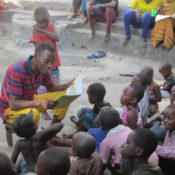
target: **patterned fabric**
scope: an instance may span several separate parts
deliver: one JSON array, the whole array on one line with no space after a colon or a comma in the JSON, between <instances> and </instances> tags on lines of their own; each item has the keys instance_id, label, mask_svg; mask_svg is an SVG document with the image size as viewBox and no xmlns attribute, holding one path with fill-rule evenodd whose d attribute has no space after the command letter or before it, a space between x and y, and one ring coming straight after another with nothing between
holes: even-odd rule
<instances>
[{"instance_id":1,"label":"patterned fabric","mask_svg":"<svg viewBox=\"0 0 175 175\"><path fill-rule=\"evenodd\" d=\"M36 43L47 43L51 44L54 48L56 53L56 58L54 63L52 69L53 70L61 65L60 59L59 56L57 49L56 42L49 38L49 37L42 33L39 33L35 34L31 37L30 42L34 44L35 48L37 46ZM48 27L48 31L51 32L53 32L54 27L52 23L50 23Z\"/></svg>"},{"instance_id":2,"label":"patterned fabric","mask_svg":"<svg viewBox=\"0 0 175 175\"><path fill-rule=\"evenodd\" d=\"M27 60L20 61L16 63L9 66L6 74L2 84L2 87L0 95L0 116L3 117L4 117L6 108L9 108L9 94L20 97L22 99L29 100L33 100L34 94L36 94L37 90L41 84L45 85L46 87L48 86L52 86L53 84L53 79L51 75L51 74L44 75L40 74L39 74L37 78L35 77L34 76L31 70L30 65L30 61L33 57L34 56L30 56Z\"/></svg>"},{"instance_id":3,"label":"patterned fabric","mask_svg":"<svg viewBox=\"0 0 175 175\"><path fill-rule=\"evenodd\" d=\"M174 33L173 29L175 29L175 23L174 19L170 18L167 18L156 22L156 24L151 34L151 43L153 47L155 47L161 42L159 41L163 41L163 46L167 49L169 50L170 49L173 47L174 39ZM160 8L161 14L166 15L171 15L175 13L175 1L167 0L162 0L162 2Z\"/></svg>"}]
</instances>

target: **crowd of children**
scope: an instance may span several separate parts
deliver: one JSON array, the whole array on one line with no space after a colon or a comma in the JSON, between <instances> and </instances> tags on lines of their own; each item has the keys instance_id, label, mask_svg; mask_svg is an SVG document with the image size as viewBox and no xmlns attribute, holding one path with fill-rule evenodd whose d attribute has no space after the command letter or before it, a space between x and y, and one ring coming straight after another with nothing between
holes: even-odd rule
<instances>
[{"instance_id":1,"label":"crowd of children","mask_svg":"<svg viewBox=\"0 0 175 175\"><path fill-rule=\"evenodd\" d=\"M121 108L113 108L109 102L105 101L106 89L102 83L97 82L89 85L87 89L88 100L90 104L94 105L93 109L89 108L82 108L78 113L78 117L71 115L70 120L77 126L77 130L73 134L69 135L63 134L63 138L58 137L57 134L63 128L63 124L60 122L62 118L56 118L58 122L52 122L50 126L37 132L37 127L38 121L36 122L31 112L20 114L15 118L12 124L14 133L21 138L16 143L10 160L6 154L0 152L0 172L4 175L30 174L43 175L103 175L106 169L110 170L112 175L148 175L164 175L173 175L175 171L175 88L175 82L171 64L166 62L160 66L159 71L162 75L164 79L164 83L160 86L153 80L154 72L152 67L148 66L143 67L124 88L120 98ZM33 69L36 74L33 81L39 77L35 93L41 84L51 86L46 90L64 90L71 85L73 81L63 84L57 84L60 80L59 68L60 64L59 56L56 47L56 43L59 39L53 24L49 22L49 14L46 8L41 7L36 9L34 14L36 23L33 27L33 35L30 40L36 48L34 58L30 58L28 65L28 69ZM12 92L7 92L6 97L10 94L9 100L17 100L18 110L43 106L48 109L56 105L54 100L47 101L35 101L36 106L32 106L27 100L27 105L21 106L26 101L22 98L21 102ZM163 119L160 116L150 123L150 117L159 111L158 103L163 97L170 97L170 104L162 111ZM163 144L159 144L158 130L164 128L165 134L163 140ZM44 69L44 64L49 65L48 70ZM32 59L35 59L35 64L30 65ZM8 107L14 109L10 101ZM43 70L36 69L42 65L43 65ZM161 126L160 118L165 121ZM20 152L23 159L19 160ZM46 76L42 79L40 73ZM48 120L46 110L44 114ZM153 126L159 122L158 127ZM71 162L70 156L74 157ZM47 91L39 92L37 93L44 93ZM47 78L47 82L43 80ZM51 69L51 74L48 73ZM3 87L7 86L4 83ZM44 57L42 61L41 56ZM42 63L44 59L45 63Z\"/></svg>"}]
</instances>

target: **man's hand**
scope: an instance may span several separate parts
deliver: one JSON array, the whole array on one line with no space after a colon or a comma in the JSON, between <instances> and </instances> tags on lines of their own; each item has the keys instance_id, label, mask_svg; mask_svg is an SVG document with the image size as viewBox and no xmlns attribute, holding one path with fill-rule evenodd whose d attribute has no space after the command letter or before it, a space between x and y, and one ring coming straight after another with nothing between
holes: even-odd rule
<instances>
[{"instance_id":1,"label":"man's hand","mask_svg":"<svg viewBox=\"0 0 175 175\"><path fill-rule=\"evenodd\" d=\"M137 21L141 21L141 15L140 11L137 11L136 13L136 17Z\"/></svg>"},{"instance_id":2,"label":"man's hand","mask_svg":"<svg viewBox=\"0 0 175 175\"><path fill-rule=\"evenodd\" d=\"M41 100L36 101L39 103L38 106L43 107L45 109L50 109L54 107L56 107L54 106L58 103L57 102L51 99L45 99Z\"/></svg>"}]
</instances>

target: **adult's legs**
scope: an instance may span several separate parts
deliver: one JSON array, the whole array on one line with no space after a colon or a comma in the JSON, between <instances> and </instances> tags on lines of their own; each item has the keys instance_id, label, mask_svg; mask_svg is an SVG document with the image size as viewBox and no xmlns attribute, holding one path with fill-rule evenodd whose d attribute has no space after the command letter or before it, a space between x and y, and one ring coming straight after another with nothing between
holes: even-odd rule
<instances>
[{"instance_id":1,"label":"adult's legs","mask_svg":"<svg viewBox=\"0 0 175 175\"><path fill-rule=\"evenodd\" d=\"M71 19L76 17L77 15L77 13L81 5L82 1L83 0L73 0L72 9L72 15L68 16L68 19L72 20Z\"/></svg>"}]
</instances>

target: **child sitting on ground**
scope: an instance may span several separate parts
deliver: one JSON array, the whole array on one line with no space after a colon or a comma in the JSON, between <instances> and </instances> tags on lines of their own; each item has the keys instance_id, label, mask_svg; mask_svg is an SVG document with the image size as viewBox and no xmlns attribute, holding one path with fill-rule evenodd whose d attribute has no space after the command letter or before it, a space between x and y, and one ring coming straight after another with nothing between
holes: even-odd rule
<instances>
[{"instance_id":1,"label":"child sitting on ground","mask_svg":"<svg viewBox=\"0 0 175 175\"><path fill-rule=\"evenodd\" d=\"M164 118L164 123L167 130L168 130L166 134L163 146L161 146L159 145L156 150L157 155L158 153L159 159L159 164L162 169L166 175L174 175L175 169L175 104L171 104L165 108L163 112Z\"/></svg>"},{"instance_id":2,"label":"child sitting on ground","mask_svg":"<svg viewBox=\"0 0 175 175\"><path fill-rule=\"evenodd\" d=\"M0 174L3 175L17 175L17 173L15 167L12 162L6 154L2 152L0 152Z\"/></svg>"},{"instance_id":3,"label":"child sitting on ground","mask_svg":"<svg viewBox=\"0 0 175 175\"><path fill-rule=\"evenodd\" d=\"M111 107L107 106L102 108L101 109L99 113L99 114L96 119L99 124L99 128L93 128L88 131L88 133L92 135L95 138L96 142L96 152L99 152L100 145L102 141L103 141L107 134L109 130L117 126L121 121L118 111Z\"/></svg>"},{"instance_id":4,"label":"child sitting on ground","mask_svg":"<svg viewBox=\"0 0 175 175\"><path fill-rule=\"evenodd\" d=\"M103 175L103 166L101 157L97 154L99 153L93 152L95 151L96 143L94 137L87 133L83 132L79 132L75 134L72 139L72 148L74 152L78 157L78 159L72 161L70 172L73 175L81 175L79 174L88 175Z\"/></svg>"},{"instance_id":5,"label":"child sitting on ground","mask_svg":"<svg viewBox=\"0 0 175 175\"><path fill-rule=\"evenodd\" d=\"M94 83L90 85L87 90L88 99L90 103L90 104L94 104L94 105L93 109L87 108L86 107L81 109L78 113L78 119L77 121L77 117L73 116L70 117L71 121L78 127L78 130L75 132L82 131L87 131L88 129L97 127L97 124L95 123L95 119L99 112L102 107L107 106L111 106L109 102L104 101L104 97L106 93L106 90L103 84L99 83ZM66 138L72 138L72 135L74 134L68 135L64 134L63 137Z\"/></svg>"},{"instance_id":6,"label":"child sitting on ground","mask_svg":"<svg viewBox=\"0 0 175 175\"><path fill-rule=\"evenodd\" d=\"M123 93L121 96L120 101L122 105L124 105L121 115L121 118L124 125L128 126L132 129L137 129L135 128L141 127L142 123L142 112L138 104L138 102L142 99L144 94L144 90L142 86L140 85L131 83L126 87L124 88Z\"/></svg>"},{"instance_id":7,"label":"child sitting on ground","mask_svg":"<svg viewBox=\"0 0 175 175\"><path fill-rule=\"evenodd\" d=\"M47 128L40 131L36 133L37 127L31 116L27 115L23 115L18 118L15 121L13 125L13 129L17 136L24 138L25 139L22 139L18 140L13 151L12 156L11 158L14 164L15 164L19 154L21 152L26 163L26 171L29 172L33 172L34 170L34 165L36 164L37 158L40 152L47 148L47 141L51 139L53 137L63 128L63 124L59 123L51 125Z\"/></svg>"},{"instance_id":8,"label":"child sitting on ground","mask_svg":"<svg viewBox=\"0 0 175 175\"><path fill-rule=\"evenodd\" d=\"M153 153L157 146L157 139L154 133L151 131L145 128L139 128L137 129L131 133L129 135L125 144L122 145L121 152L122 158L124 158L121 164L125 175L139 175L143 174L156 175L163 175L162 171L161 170L158 166L151 163L148 163L148 159L152 153Z\"/></svg>"},{"instance_id":9,"label":"child sitting on ground","mask_svg":"<svg viewBox=\"0 0 175 175\"><path fill-rule=\"evenodd\" d=\"M174 73L172 71L172 65L169 63L168 62L164 63L164 64L160 66L159 71L161 73L165 80L163 84L162 86L161 84L161 93L162 97L170 97L171 90L172 88L175 84Z\"/></svg>"},{"instance_id":10,"label":"child sitting on ground","mask_svg":"<svg viewBox=\"0 0 175 175\"><path fill-rule=\"evenodd\" d=\"M158 112L159 108L158 107L158 102L162 101L161 100L161 96L160 87L157 83L153 81L153 72L154 74L153 68L149 66L145 66L141 71L141 73L146 74L149 79L148 93L149 105L149 116L151 116L157 112Z\"/></svg>"},{"instance_id":11,"label":"child sitting on ground","mask_svg":"<svg viewBox=\"0 0 175 175\"><path fill-rule=\"evenodd\" d=\"M37 173L37 175L67 175L70 169L70 159L67 153L66 154L63 150L56 148L49 148L40 153L40 155L38 157L37 162L35 166L35 173Z\"/></svg>"},{"instance_id":12,"label":"child sitting on ground","mask_svg":"<svg viewBox=\"0 0 175 175\"><path fill-rule=\"evenodd\" d=\"M47 43L51 44L54 48L55 50L56 56L52 69L52 76L54 80L55 83L59 83L60 81L60 73L59 68L61 64L60 61L59 55L57 49L56 42L60 41L57 33L55 29L53 24L49 21L50 16L48 10L44 7L39 7L34 11L34 15L36 23L33 27L33 34L30 40L30 42L34 44L34 45L36 48L38 44L43 43ZM38 94L42 94L46 92L46 88L44 86L40 86L40 87L38 90ZM46 120L50 119L50 117L47 112L47 111L41 113Z\"/></svg>"},{"instance_id":13,"label":"child sitting on ground","mask_svg":"<svg viewBox=\"0 0 175 175\"><path fill-rule=\"evenodd\" d=\"M142 99L140 100L138 104L142 112L142 126L145 126L146 125L148 121L149 105L149 101L147 93L147 87L149 84L149 79L146 74L140 73L139 73L135 75L132 80L132 83L141 85L142 87L143 85L144 91L144 95Z\"/></svg>"}]
</instances>

